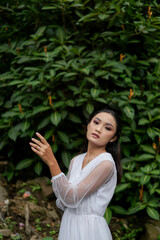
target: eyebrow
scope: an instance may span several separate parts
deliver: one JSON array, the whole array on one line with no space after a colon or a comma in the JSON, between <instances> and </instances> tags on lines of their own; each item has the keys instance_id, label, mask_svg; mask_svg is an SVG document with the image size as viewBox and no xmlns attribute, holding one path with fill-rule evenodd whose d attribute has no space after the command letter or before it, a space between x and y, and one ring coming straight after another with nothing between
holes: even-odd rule
<instances>
[{"instance_id":1,"label":"eyebrow","mask_svg":"<svg viewBox=\"0 0 160 240\"><path fill-rule=\"evenodd\" d=\"M110 123L106 123L104 124L109 125L113 127L114 126ZM97 117L95 118L101 122L102 120Z\"/></svg>"}]
</instances>

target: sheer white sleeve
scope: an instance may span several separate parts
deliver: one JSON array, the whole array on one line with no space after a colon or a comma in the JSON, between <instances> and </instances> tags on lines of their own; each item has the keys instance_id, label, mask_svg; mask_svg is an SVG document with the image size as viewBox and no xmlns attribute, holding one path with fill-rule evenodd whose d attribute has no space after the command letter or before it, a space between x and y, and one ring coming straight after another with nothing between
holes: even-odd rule
<instances>
[{"instance_id":1,"label":"sheer white sleeve","mask_svg":"<svg viewBox=\"0 0 160 240\"><path fill-rule=\"evenodd\" d=\"M65 207L75 208L80 204L84 197L85 197L96 191L99 187L108 181L109 181L112 176L114 172L114 164L110 161L104 160L95 167L89 174L89 175L82 180L77 184L73 184L69 182L66 176L62 172L56 176L52 177L52 184L53 190L56 196L61 202Z\"/></svg>"},{"instance_id":2,"label":"sheer white sleeve","mask_svg":"<svg viewBox=\"0 0 160 240\"><path fill-rule=\"evenodd\" d=\"M63 211L65 210L65 206L63 204L58 197L56 200L56 206Z\"/></svg>"},{"instance_id":3,"label":"sheer white sleeve","mask_svg":"<svg viewBox=\"0 0 160 240\"><path fill-rule=\"evenodd\" d=\"M73 163L76 157L75 157L70 161L69 168L67 175L66 176L68 180L70 177L70 175Z\"/></svg>"},{"instance_id":4,"label":"sheer white sleeve","mask_svg":"<svg viewBox=\"0 0 160 240\"><path fill-rule=\"evenodd\" d=\"M65 206L64 205L61 201L59 197L57 196L56 202L56 206L63 211L65 210ZM70 163L68 172L66 176L67 179L69 179L71 170L72 168L73 162L75 158L73 158ZM53 190L54 192L54 187Z\"/></svg>"}]
</instances>

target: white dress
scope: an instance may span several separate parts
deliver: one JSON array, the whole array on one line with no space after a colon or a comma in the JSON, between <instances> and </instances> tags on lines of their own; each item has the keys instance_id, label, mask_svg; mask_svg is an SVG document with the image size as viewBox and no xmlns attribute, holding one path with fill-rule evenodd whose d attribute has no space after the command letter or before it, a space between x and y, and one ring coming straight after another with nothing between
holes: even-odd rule
<instances>
[{"instance_id":1,"label":"white dress","mask_svg":"<svg viewBox=\"0 0 160 240\"><path fill-rule=\"evenodd\" d=\"M79 155L72 159L70 165L68 174L66 177L62 172L56 176L52 177L52 184L53 190L57 198L56 203L58 207L64 211L60 227L59 236L58 240L111 240L112 238L111 234L106 221L103 216L108 205L114 193L117 181L117 174L115 164L111 154L109 153L103 153L95 158L90 162L82 169L83 160L86 154L86 153Z\"/></svg>"}]
</instances>

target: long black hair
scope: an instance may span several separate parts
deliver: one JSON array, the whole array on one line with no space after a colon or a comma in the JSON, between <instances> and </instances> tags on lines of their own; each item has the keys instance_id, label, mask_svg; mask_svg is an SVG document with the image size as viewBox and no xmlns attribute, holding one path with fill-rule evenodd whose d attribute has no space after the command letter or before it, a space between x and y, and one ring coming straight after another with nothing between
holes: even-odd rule
<instances>
[{"instance_id":1,"label":"long black hair","mask_svg":"<svg viewBox=\"0 0 160 240\"><path fill-rule=\"evenodd\" d=\"M106 147L106 151L111 154L115 162L116 167L117 171L117 182L120 183L122 176L121 156L121 149L120 145L119 140L121 133L121 128L120 119L118 113L113 110L114 109L107 108L103 108L103 109L95 111L89 116L86 126L86 130L87 129L87 125L90 123L94 116L98 114L99 113L104 112L108 113L112 115L116 122L116 131L114 136L112 137L116 136L117 137L115 141L111 142L108 143ZM83 147L81 151L81 153L84 152L86 152L88 147L88 141L86 138L86 142L85 142Z\"/></svg>"}]
</instances>

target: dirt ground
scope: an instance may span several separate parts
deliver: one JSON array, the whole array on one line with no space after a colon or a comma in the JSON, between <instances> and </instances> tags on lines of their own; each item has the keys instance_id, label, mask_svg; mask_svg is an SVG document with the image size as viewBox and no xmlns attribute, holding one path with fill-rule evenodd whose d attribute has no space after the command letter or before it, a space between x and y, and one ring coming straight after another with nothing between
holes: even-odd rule
<instances>
[{"instance_id":1,"label":"dirt ground","mask_svg":"<svg viewBox=\"0 0 160 240\"><path fill-rule=\"evenodd\" d=\"M33 184L33 182L29 183L24 183L18 180L16 184L8 184L5 180L1 178L0 185L7 190L8 194L8 199L0 203L0 239L9 240L13 239L16 240L20 239L27 240L37 240L46 239L50 240L53 239L57 239L62 213L55 205L55 199L54 194L50 194L50 189L48 193L51 196L44 196L43 190L41 185L37 183ZM51 188L51 185L48 186Z\"/></svg>"},{"instance_id":2,"label":"dirt ground","mask_svg":"<svg viewBox=\"0 0 160 240\"><path fill-rule=\"evenodd\" d=\"M0 239L5 240L47 240L54 240L58 239L59 228L62 215L62 211L57 208L55 204L55 197L53 193L50 180L45 177L39 178L25 182L18 180L15 184L9 183L3 178L1 176L0 181L0 185L5 188L8 194L7 200L0 203ZM113 216L111 222L109 226L111 230L114 240L118 240L125 239L129 240L139 239L137 233L143 231L142 226L133 225L133 222L136 222L137 217L135 216L131 217L131 219L123 219L118 217ZM126 238L121 238L122 235L127 237Z\"/></svg>"}]
</instances>

